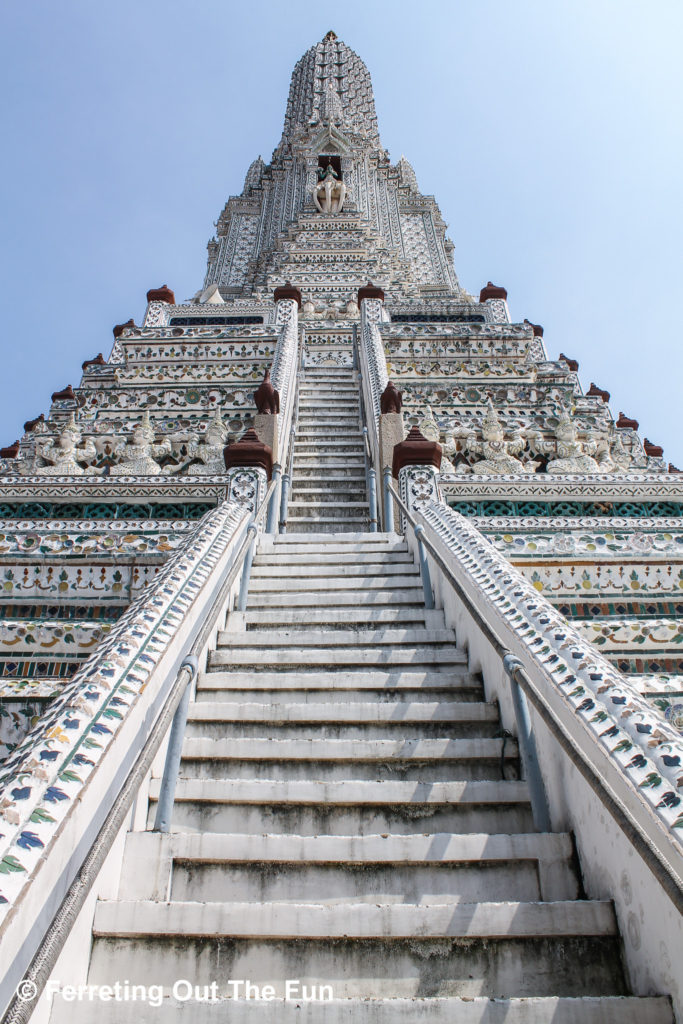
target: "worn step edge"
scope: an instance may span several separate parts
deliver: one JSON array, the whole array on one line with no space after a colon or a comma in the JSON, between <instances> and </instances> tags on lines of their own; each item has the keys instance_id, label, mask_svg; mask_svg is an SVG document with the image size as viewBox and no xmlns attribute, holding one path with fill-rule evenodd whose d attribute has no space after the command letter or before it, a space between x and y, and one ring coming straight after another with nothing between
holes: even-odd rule
<instances>
[{"instance_id":1,"label":"worn step edge","mask_svg":"<svg viewBox=\"0 0 683 1024\"><path fill-rule=\"evenodd\" d=\"M93 936L180 936L302 940L307 938L382 939L404 939L419 942L435 938L453 938L495 940L515 938L554 938L617 935L613 904L608 901L560 901L552 903L453 903L432 905L341 903L334 906L270 902L266 904L248 903L213 903L99 900L96 906L93 924Z\"/></svg>"},{"instance_id":2,"label":"worn step edge","mask_svg":"<svg viewBox=\"0 0 683 1024\"><path fill-rule=\"evenodd\" d=\"M445 782L405 782L394 780L373 781L247 780L178 779L175 799L184 802L206 802L242 805L280 804L321 807L394 806L429 806L521 804L529 804L528 784L518 780L480 780ZM150 800L158 800L160 780L153 778L150 783Z\"/></svg>"},{"instance_id":3,"label":"worn step edge","mask_svg":"<svg viewBox=\"0 0 683 1024\"><path fill-rule=\"evenodd\" d=\"M200 722L294 724L324 724L386 726L388 730L393 726L422 725L433 723L485 723L498 721L497 705L477 702L435 702L427 703L369 702L317 704L285 703L278 704L246 702L232 708L224 702L197 702L190 704L187 721Z\"/></svg>"},{"instance_id":4,"label":"worn step edge","mask_svg":"<svg viewBox=\"0 0 683 1024\"><path fill-rule=\"evenodd\" d=\"M340 739L318 738L279 739L252 737L236 738L188 737L184 740L182 751L183 760L220 762L275 761L286 763L302 762L371 763L472 761L514 759L518 757L517 742L510 739L472 737L424 739Z\"/></svg>"},{"instance_id":5,"label":"worn step edge","mask_svg":"<svg viewBox=\"0 0 683 1024\"><path fill-rule=\"evenodd\" d=\"M134 1001L97 1004L97 1018L100 1024L173 1024L181 1020L190 1024L261 1024L405 1024L424 1022L428 1024L674 1024L673 1012L668 997L593 996L589 997L536 997L501 999L444 997L379 999L365 998L331 999L303 999L293 993L289 1000L224 999L188 1005L165 996L162 1005L151 1009ZM92 1003L65 1001L56 996L51 1024L93 1024ZM304 982L310 994L313 984L325 984L317 980Z\"/></svg>"},{"instance_id":6,"label":"worn step edge","mask_svg":"<svg viewBox=\"0 0 683 1024\"><path fill-rule=\"evenodd\" d=\"M284 627L281 632L267 631L232 632L228 630L220 630L217 637L217 646L242 647L248 646L269 647L297 646L327 647L352 644L362 646L405 644L415 645L444 643L451 645L455 644L455 631L448 629L438 629L434 630L423 628L391 629L321 630L295 631L288 633Z\"/></svg>"}]
</instances>

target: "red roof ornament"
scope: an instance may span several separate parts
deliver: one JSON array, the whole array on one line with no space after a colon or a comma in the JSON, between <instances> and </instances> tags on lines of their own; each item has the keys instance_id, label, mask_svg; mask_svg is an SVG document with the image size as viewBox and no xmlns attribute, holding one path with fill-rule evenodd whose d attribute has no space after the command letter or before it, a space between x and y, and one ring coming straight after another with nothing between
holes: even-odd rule
<instances>
[{"instance_id":1,"label":"red roof ornament","mask_svg":"<svg viewBox=\"0 0 683 1024\"><path fill-rule=\"evenodd\" d=\"M39 423L45 421L45 415L41 413L39 416L24 423L24 432L31 432L35 427Z\"/></svg>"},{"instance_id":2,"label":"red roof ornament","mask_svg":"<svg viewBox=\"0 0 683 1024\"><path fill-rule=\"evenodd\" d=\"M255 468L260 467L266 470L268 481L272 475L273 455L271 447L266 445L260 441L254 429L250 427L237 442L228 445L224 448L223 452L226 469L241 467Z\"/></svg>"},{"instance_id":3,"label":"red roof ornament","mask_svg":"<svg viewBox=\"0 0 683 1024\"><path fill-rule=\"evenodd\" d=\"M560 353L559 360L565 362L570 370L574 372L578 372L579 368L579 362L576 360L566 356L564 353Z\"/></svg>"},{"instance_id":4,"label":"red roof ornament","mask_svg":"<svg viewBox=\"0 0 683 1024\"><path fill-rule=\"evenodd\" d=\"M541 325L535 324L525 318L524 323L532 327L534 337L543 337L544 333L544 329Z\"/></svg>"},{"instance_id":5,"label":"red roof ornament","mask_svg":"<svg viewBox=\"0 0 683 1024\"><path fill-rule=\"evenodd\" d=\"M302 305L302 299L300 290L293 286L289 280L284 284L286 285L275 288L274 293L274 300L276 303L281 300L293 300L297 302L299 309Z\"/></svg>"},{"instance_id":6,"label":"red roof ornament","mask_svg":"<svg viewBox=\"0 0 683 1024\"><path fill-rule=\"evenodd\" d=\"M623 412L619 411L619 416L616 422L616 427L622 429L631 429L637 431L639 427L639 422L626 416Z\"/></svg>"},{"instance_id":7,"label":"red roof ornament","mask_svg":"<svg viewBox=\"0 0 683 1024\"><path fill-rule=\"evenodd\" d=\"M418 427L412 427L406 438L395 446L393 450L392 475L397 478L401 469L407 466L418 465L430 465L439 470L441 464L442 452L440 444L435 441L430 441L424 437Z\"/></svg>"},{"instance_id":8,"label":"red roof ornament","mask_svg":"<svg viewBox=\"0 0 683 1024\"><path fill-rule=\"evenodd\" d=\"M88 367L94 365L106 365L106 361L103 356L102 353L98 353L96 357L92 359L84 361L82 364L82 369L84 373Z\"/></svg>"},{"instance_id":9,"label":"red roof ornament","mask_svg":"<svg viewBox=\"0 0 683 1024\"><path fill-rule=\"evenodd\" d=\"M669 463L668 466L668 472L671 474L680 474L682 471L676 467L673 463Z\"/></svg>"},{"instance_id":10,"label":"red roof ornament","mask_svg":"<svg viewBox=\"0 0 683 1024\"><path fill-rule=\"evenodd\" d=\"M480 290L479 302L482 303L490 299L507 299L507 292L505 288L495 285L490 281L488 281L486 286Z\"/></svg>"},{"instance_id":11,"label":"red roof ornament","mask_svg":"<svg viewBox=\"0 0 683 1024\"><path fill-rule=\"evenodd\" d=\"M5 447L0 448L0 458L13 459L17 457L19 450L19 440L16 440L12 445Z\"/></svg>"},{"instance_id":12,"label":"red roof ornament","mask_svg":"<svg viewBox=\"0 0 683 1024\"><path fill-rule=\"evenodd\" d=\"M660 458L663 456L663 448L649 441L646 437L643 442L643 446L647 457Z\"/></svg>"},{"instance_id":13,"label":"red roof ornament","mask_svg":"<svg viewBox=\"0 0 683 1024\"><path fill-rule=\"evenodd\" d=\"M364 299L378 299L383 302L385 298L385 293L381 288L374 285L372 281L368 280L367 284L359 289L357 295L357 300L359 307Z\"/></svg>"},{"instance_id":14,"label":"red roof ornament","mask_svg":"<svg viewBox=\"0 0 683 1024\"><path fill-rule=\"evenodd\" d=\"M158 289L150 289L146 294L147 302L164 302L170 304L175 305L175 296L173 291L165 284Z\"/></svg>"},{"instance_id":15,"label":"red roof ornament","mask_svg":"<svg viewBox=\"0 0 683 1024\"><path fill-rule=\"evenodd\" d=\"M76 396L70 384L61 390L54 392L51 397L52 402L66 400L76 400Z\"/></svg>"},{"instance_id":16,"label":"red roof ornament","mask_svg":"<svg viewBox=\"0 0 683 1024\"><path fill-rule=\"evenodd\" d=\"M116 325L114 326L113 331L114 338L117 339L122 336L125 329L130 328L134 328L137 326L134 322L133 317L126 322L127 323Z\"/></svg>"},{"instance_id":17,"label":"red roof ornament","mask_svg":"<svg viewBox=\"0 0 683 1024\"><path fill-rule=\"evenodd\" d=\"M600 397L604 403L609 402L610 397L610 393L607 391L598 387L595 383L591 382L590 388L586 394L587 397Z\"/></svg>"}]
</instances>

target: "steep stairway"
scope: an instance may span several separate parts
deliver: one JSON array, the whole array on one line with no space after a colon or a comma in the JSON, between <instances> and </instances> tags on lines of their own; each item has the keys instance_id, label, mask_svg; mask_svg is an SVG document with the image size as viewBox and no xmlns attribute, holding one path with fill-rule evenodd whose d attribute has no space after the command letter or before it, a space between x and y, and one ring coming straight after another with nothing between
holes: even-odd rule
<instances>
[{"instance_id":1,"label":"steep stairway","mask_svg":"<svg viewBox=\"0 0 683 1024\"><path fill-rule=\"evenodd\" d=\"M369 528L369 511L366 489L363 441L360 425L359 391L356 372L350 367L306 368L304 379L300 380L298 421L293 455L292 488L288 512L288 530L295 533L318 532L361 532Z\"/></svg>"},{"instance_id":2,"label":"steep stairway","mask_svg":"<svg viewBox=\"0 0 683 1024\"><path fill-rule=\"evenodd\" d=\"M627 998L612 903L582 899L570 835L535 833L526 783L519 779L517 743L501 732L496 706L485 703L482 686L439 611L425 611L418 571L405 543L394 535L338 533L263 537L253 566L247 612L231 614L200 679L189 713L171 835L132 831L128 836L118 900L100 900L95 911L89 984L163 985L167 996L157 1009L135 1001L98 1004L98 1022L276 1022L280 1024L407 1024L422 1019L437 1024L673 1024L668 1000ZM57 1002L51 1019L58 1024L91 1024L93 1004ZM185 1003L168 995L177 979L190 979L200 990ZM148 821L153 823L160 782L153 779ZM251 997L230 982L250 981ZM286 978L298 984L283 1003ZM278 1003L264 997L262 986L272 986ZM204 1000L215 981L219 1000Z\"/></svg>"}]
</instances>

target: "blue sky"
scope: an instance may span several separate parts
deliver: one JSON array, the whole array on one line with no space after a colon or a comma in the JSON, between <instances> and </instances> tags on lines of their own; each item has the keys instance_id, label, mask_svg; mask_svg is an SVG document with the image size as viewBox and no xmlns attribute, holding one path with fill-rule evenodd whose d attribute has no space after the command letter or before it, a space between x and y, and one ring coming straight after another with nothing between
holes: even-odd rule
<instances>
[{"instance_id":1,"label":"blue sky","mask_svg":"<svg viewBox=\"0 0 683 1024\"><path fill-rule=\"evenodd\" d=\"M642 433L665 448L665 456L683 468L681 428L682 185L683 7L677 0L551 0L420 0L346 0L341 4L159 0L121 0L107 5L87 0L28 0L4 4L0 16L4 158L1 164L3 357L0 445L15 440L25 419L49 410L51 391L80 382L80 362L110 348L112 324L143 315L146 289L168 283L183 300L202 286L206 243L227 196L240 192L248 164L260 152L267 161L280 136L291 70L301 54L331 28L365 59L372 75L382 140L395 161L403 154L413 163L422 192L436 195L456 247L455 264L463 286L476 293L488 279L507 286L512 317L543 323L550 357L563 352L580 360L582 381L612 391L611 410L639 418Z\"/></svg>"}]
</instances>

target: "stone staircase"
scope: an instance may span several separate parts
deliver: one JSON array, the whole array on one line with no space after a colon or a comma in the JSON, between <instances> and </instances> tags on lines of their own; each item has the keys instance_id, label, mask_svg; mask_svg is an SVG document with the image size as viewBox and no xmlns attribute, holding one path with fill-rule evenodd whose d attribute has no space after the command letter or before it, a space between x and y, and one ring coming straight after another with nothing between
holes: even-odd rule
<instances>
[{"instance_id":1,"label":"stone staircase","mask_svg":"<svg viewBox=\"0 0 683 1024\"><path fill-rule=\"evenodd\" d=\"M118 900L101 900L95 910L89 984L163 985L167 996L158 1008L139 1001L97 1003L98 1024L231 1021L285 1024L407 1024L423 1020L440 1024L673 1024L668 999L627 997L612 903L583 899L570 835L535 833L526 783L519 779L517 746L501 732L496 706L484 702L483 689L439 611L425 611L418 572L404 542L392 534L338 534L262 537L253 568L246 613L232 613L201 676L189 715L171 834L129 833ZM94 1004L57 1002L51 1019L58 1024L91 1024ZM168 995L177 979L191 979L199 991L185 1003ZM148 821L153 822L160 782L153 779ZM251 983L251 998L229 981ZM298 982L285 1003L285 979ZM217 1002L204 1000L216 981Z\"/></svg>"},{"instance_id":2,"label":"stone staircase","mask_svg":"<svg viewBox=\"0 0 683 1024\"><path fill-rule=\"evenodd\" d=\"M292 487L288 510L288 531L297 533L316 532L361 532L369 528L369 510L366 489L364 453L360 422L359 390L356 371L349 367L307 368L299 384L299 409L292 470Z\"/></svg>"}]
</instances>

